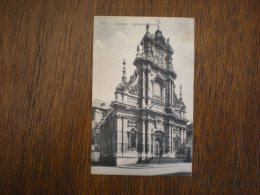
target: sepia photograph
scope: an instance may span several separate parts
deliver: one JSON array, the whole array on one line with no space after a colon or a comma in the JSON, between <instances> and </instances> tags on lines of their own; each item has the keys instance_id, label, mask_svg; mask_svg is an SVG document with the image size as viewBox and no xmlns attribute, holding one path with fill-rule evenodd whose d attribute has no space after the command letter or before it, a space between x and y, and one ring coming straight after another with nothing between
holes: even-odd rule
<instances>
[{"instance_id":1,"label":"sepia photograph","mask_svg":"<svg viewBox=\"0 0 260 195\"><path fill-rule=\"evenodd\" d=\"M194 18L154 17L94 16L93 53L92 109L91 144L91 174L112 175L139 175L150 176L154 175L175 176L192 176L193 130L193 99L194 77Z\"/></svg>"}]
</instances>

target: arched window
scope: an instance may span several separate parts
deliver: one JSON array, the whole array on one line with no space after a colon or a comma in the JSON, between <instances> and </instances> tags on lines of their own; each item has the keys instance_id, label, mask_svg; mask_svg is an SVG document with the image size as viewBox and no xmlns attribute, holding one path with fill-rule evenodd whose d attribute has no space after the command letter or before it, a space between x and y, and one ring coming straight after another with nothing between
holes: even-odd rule
<instances>
[{"instance_id":1,"label":"arched window","mask_svg":"<svg viewBox=\"0 0 260 195\"><path fill-rule=\"evenodd\" d=\"M138 137L137 133L133 128L131 131L127 132L128 138L128 148L136 148L137 147L137 143Z\"/></svg>"},{"instance_id":2,"label":"arched window","mask_svg":"<svg viewBox=\"0 0 260 195\"><path fill-rule=\"evenodd\" d=\"M131 135L131 147L136 147L136 134L135 133Z\"/></svg>"},{"instance_id":3,"label":"arched window","mask_svg":"<svg viewBox=\"0 0 260 195\"><path fill-rule=\"evenodd\" d=\"M163 87L161 83L157 82L155 82L154 85L154 91L153 89L154 95L154 99L161 101L162 101L163 97Z\"/></svg>"}]
</instances>

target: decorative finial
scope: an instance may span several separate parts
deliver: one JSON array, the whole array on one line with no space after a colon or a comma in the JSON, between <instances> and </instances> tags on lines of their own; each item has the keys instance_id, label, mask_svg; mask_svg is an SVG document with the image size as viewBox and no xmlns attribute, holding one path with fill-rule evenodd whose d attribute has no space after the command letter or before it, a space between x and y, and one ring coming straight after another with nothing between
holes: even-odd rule
<instances>
[{"instance_id":1,"label":"decorative finial","mask_svg":"<svg viewBox=\"0 0 260 195\"><path fill-rule=\"evenodd\" d=\"M123 73L122 82L126 82L127 80L126 75L125 77L126 71L126 63L124 58L123 60Z\"/></svg>"},{"instance_id":2,"label":"decorative finial","mask_svg":"<svg viewBox=\"0 0 260 195\"><path fill-rule=\"evenodd\" d=\"M180 96L179 101L182 101L183 100L182 95L182 85L180 85Z\"/></svg>"},{"instance_id":3,"label":"decorative finial","mask_svg":"<svg viewBox=\"0 0 260 195\"><path fill-rule=\"evenodd\" d=\"M147 23L146 27L146 31L149 32L149 24Z\"/></svg>"},{"instance_id":4,"label":"decorative finial","mask_svg":"<svg viewBox=\"0 0 260 195\"><path fill-rule=\"evenodd\" d=\"M156 20L158 24L158 31L159 29L159 25L161 22L160 23L159 18Z\"/></svg>"},{"instance_id":5,"label":"decorative finial","mask_svg":"<svg viewBox=\"0 0 260 195\"><path fill-rule=\"evenodd\" d=\"M167 39L167 44L171 43L170 42L170 39L168 37Z\"/></svg>"},{"instance_id":6,"label":"decorative finial","mask_svg":"<svg viewBox=\"0 0 260 195\"><path fill-rule=\"evenodd\" d=\"M140 48L138 44L137 46L137 51L138 55L140 51Z\"/></svg>"}]
</instances>

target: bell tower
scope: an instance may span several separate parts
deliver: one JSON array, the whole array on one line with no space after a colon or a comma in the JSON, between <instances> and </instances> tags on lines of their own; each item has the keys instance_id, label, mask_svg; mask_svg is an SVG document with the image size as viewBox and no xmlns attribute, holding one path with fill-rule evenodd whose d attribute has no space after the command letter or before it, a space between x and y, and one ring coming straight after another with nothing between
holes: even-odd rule
<instances>
[{"instance_id":1,"label":"bell tower","mask_svg":"<svg viewBox=\"0 0 260 195\"><path fill-rule=\"evenodd\" d=\"M154 35L149 32L149 24L146 25L146 32L143 38L140 43L137 47L137 51L136 58L134 64L140 74L140 84L139 88L140 106L141 108L145 108L150 106L152 102L156 102L162 106L174 106L175 99L174 91L175 87L174 80L178 77L173 68L172 60L172 56L174 52L170 44L170 40L168 37L167 41L159 29L159 20L158 22L158 31L157 29ZM143 48L140 50L140 46Z\"/></svg>"}]
</instances>

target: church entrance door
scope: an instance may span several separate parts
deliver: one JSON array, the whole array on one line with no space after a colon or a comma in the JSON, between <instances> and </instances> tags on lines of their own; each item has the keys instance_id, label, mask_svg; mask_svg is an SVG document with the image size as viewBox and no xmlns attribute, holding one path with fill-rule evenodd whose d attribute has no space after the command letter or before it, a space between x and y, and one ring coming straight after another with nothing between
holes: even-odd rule
<instances>
[{"instance_id":1,"label":"church entrance door","mask_svg":"<svg viewBox=\"0 0 260 195\"><path fill-rule=\"evenodd\" d=\"M162 145L162 143L160 139L158 138L156 138L154 142L154 154L157 158L158 157L160 156L160 152Z\"/></svg>"}]
</instances>

